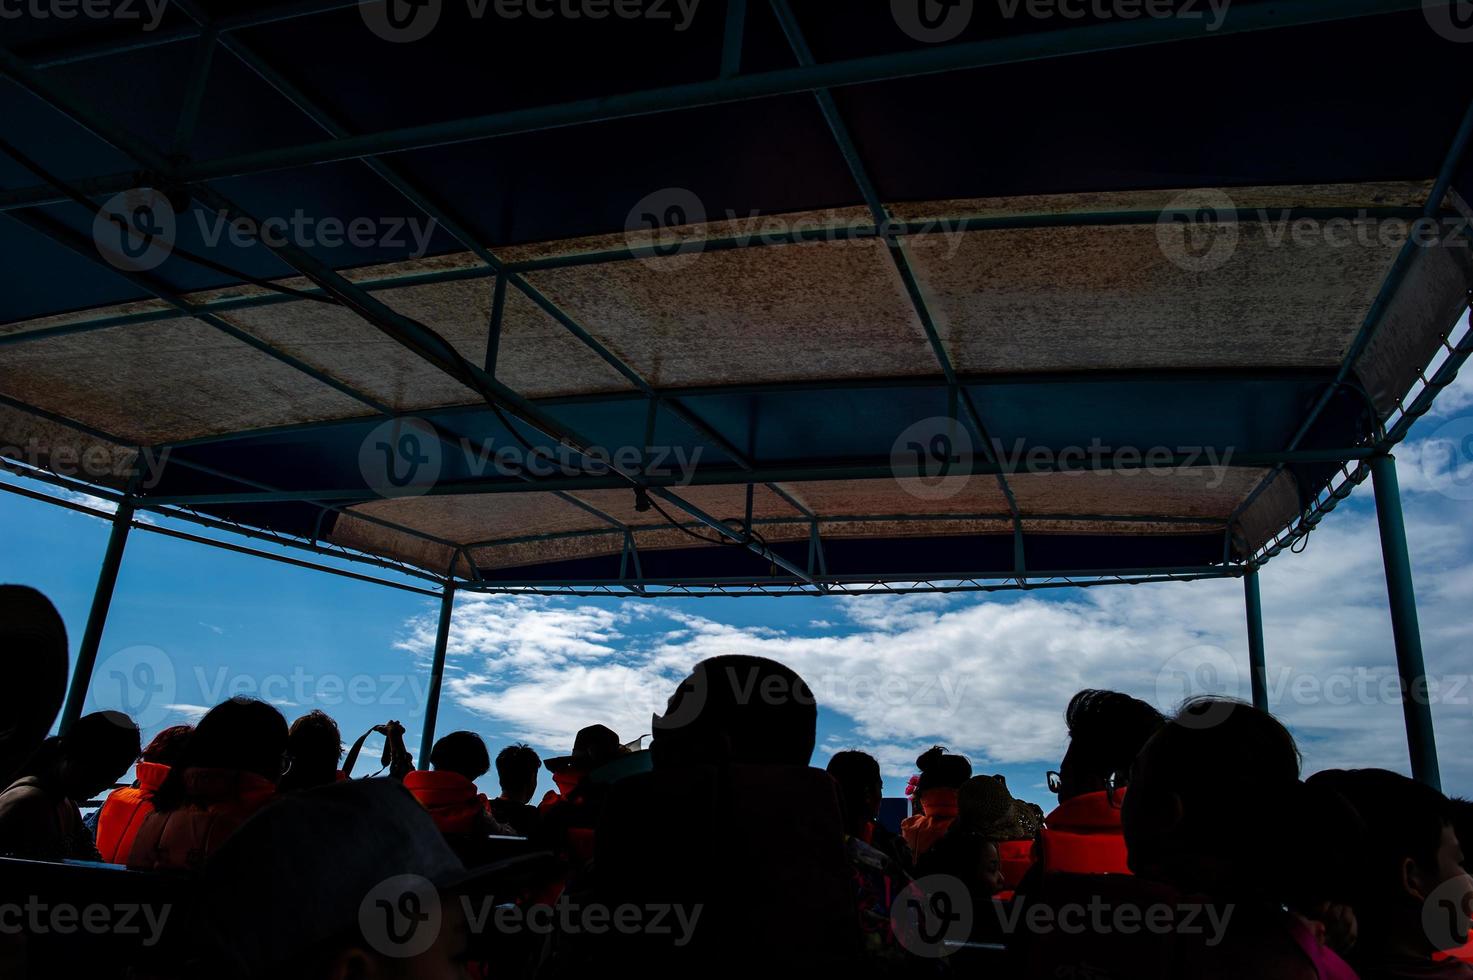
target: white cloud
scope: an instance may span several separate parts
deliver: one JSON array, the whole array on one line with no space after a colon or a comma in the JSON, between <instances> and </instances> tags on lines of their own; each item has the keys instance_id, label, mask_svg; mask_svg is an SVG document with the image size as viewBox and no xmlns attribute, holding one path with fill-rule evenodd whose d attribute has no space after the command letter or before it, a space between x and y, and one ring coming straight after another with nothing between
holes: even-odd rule
<instances>
[{"instance_id":1,"label":"white cloud","mask_svg":"<svg viewBox=\"0 0 1473 980\"><path fill-rule=\"evenodd\" d=\"M994 764L1054 764L1064 748L1063 709L1072 693L1086 686L1120 689L1169 710L1183 692L1175 669L1221 660L1220 688L1249 696L1242 583L1228 580L984 597L949 595L843 598L834 603L833 627L800 626L792 631L724 623L713 600L709 617L657 603L579 604L559 600L465 595L456 607L445 696L542 747L565 752L578 728L599 721L629 739L648 731L649 718L696 661L721 654L748 653L783 661L804 676L841 731L826 738L820 755L843 748L862 748L878 757L887 776L905 777L919 751L935 742L970 755L980 772ZM1324 522L1301 555L1281 555L1261 572L1272 707L1299 736L1308 771L1333 766L1407 767L1401 708L1393 690L1395 661L1377 531L1368 486ZM1465 652L1473 631L1465 612L1473 598L1473 536L1458 503L1431 494L1419 496L1407 517L1429 673L1447 683L1435 707L1445 783L1452 792L1473 792L1473 761L1457 750L1473 736L1473 685L1453 688L1471 669ZM434 638L434 616L414 620L401 647L426 660Z\"/></svg>"}]
</instances>

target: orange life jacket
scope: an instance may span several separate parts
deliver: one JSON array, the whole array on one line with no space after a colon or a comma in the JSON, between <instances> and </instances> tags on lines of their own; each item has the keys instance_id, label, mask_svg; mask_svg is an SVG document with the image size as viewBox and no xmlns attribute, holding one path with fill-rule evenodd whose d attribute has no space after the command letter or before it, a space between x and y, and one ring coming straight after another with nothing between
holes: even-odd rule
<instances>
[{"instance_id":1,"label":"orange life jacket","mask_svg":"<svg viewBox=\"0 0 1473 980\"><path fill-rule=\"evenodd\" d=\"M154 809L143 818L128 856L127 867L137 870L197 870L242 823L276 796L276 783L256 774L239 770L196 767L186 771L183 776L186 792L185 803L165 813Z\"/></svg>"},{"instance_id":2,"label":"orange life jacket","mask_svg":"<svg viewBox=\"0 0 1473 980\"><path fill-rule=\"evenodd\" d=\"M907 817L901 823L901 832L913 855L917 859L943 836L958 814L957 789L942 787L928 789L920 794L921 813Z\"/></svg>"},{"instance_id":3,"label":"orange life jacket","mask_svg":"<svg viewBox=\"0 0 1473 980\"><path fill-rule=\"evenodd\" d=\"M999 855L999 870L1002 876L1004 891L1010 893L1016 888L1033 864L1034 840L1011 840L995 842Z\"/></svg>"},{"instance_id":4,"label":"orange life jacket","mask_svg":"<svg viewBox=\"0 0 1473 980\"><path fill-rule=\"evenodd\" d=\"M1120 804L1124 790L1118 790L1113 807L1105 791L1083 794L1064 801L1047 816L1035 847L1035 856L1043 872L1063 872L1081 874L1129 874L1126 845L1121 827Z\"/></svg>"},{"instance_id":5,"label":"orange life jacket","mask_svg":"<svg viewBox=\"0 0 1473 980\"><path fill-rule=\"evenodd\" d=\"M117 789L108 796L99 812L96 827L97 847L104 863L125 864L144 819L153 811L151 796L161 786L169 771L169 767L159 763L139 762L136 767L137 786Z\"/></svg>"},{"instance_id":6,"label":"orange life jacket","mask_svg":"<svg viewBox=\"0 0 1473 980\"><path fill-rule=\"evenodd\" d=\"M427 771L417 770L405 775L403 784L428 812L442 833L461 834L484 830L486 817L489 812L489 802L470 779L459 773L442 770Z\"/></svg>"}]
</instances>

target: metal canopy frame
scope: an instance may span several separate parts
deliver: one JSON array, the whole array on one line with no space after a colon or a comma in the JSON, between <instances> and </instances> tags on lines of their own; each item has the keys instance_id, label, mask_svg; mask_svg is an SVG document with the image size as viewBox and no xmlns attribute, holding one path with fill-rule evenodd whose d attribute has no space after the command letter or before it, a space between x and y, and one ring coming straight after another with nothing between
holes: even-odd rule
<instances>
[{"instance_id":1,"label":"metal canopy frame","mask_svg":"<svg viewBox=\"0 0 1473 980\"><path fill-rule=\"evenodd\" d=\"M291 494L230 473L215 474L258 489L256 493L150 500L6 462L6 471L111 500L117 509L62 721L63 730L80 715L129 533L134 527L442 598L422 755L431 745L455 591L581 596L834 595L1068 587L1230 577L1244 577L1254 702L1267 706L1258 567L1305 536L1367 476L1373 476L1414 776L1438 786L1437 759L1425 689L1426 682L1392 450L1473 352L1472 329L1457 343L1443 336L1447 355L1411 401L1398 402L1391 427L1370 445L1316 452L1342 469L1299 518L1248 560L1206 567L1075 571L1028 569L1024 545L1025 525L979 412L948 359L901 237L925 231L894 223L865 168L829 89L909 77L1190 40L1203 35L1178 21L1149 19L1067 29L823 64L815 61L786 0L769 0L798 66L753 74L739 72L746 3L732 3L718 74L713 81L356 135L286 80L235 34L243 28L355 6L347 0L319 0L213 22L189 0L178 5L195 24L146 37L56 50L28 60L0 46L0 72L135 161L140 169L170 186L188 186L196 198L227 215L260 224L209 184L216 179L356 159L478 257L485 267L357 285L293 246L272 246L279 259L333 299L485 400L558 444L581 448L592 444L495 379L497 327L507 288L516 288L623 376L648 402L651 414L664 411L722 448L737 465L714 481L766 486L789 501L811 527L808 569L783 559L749 532L740 532L639 473L612 468L610 482L661 498L691 519L671 526L701 526L757 553L774 567L767 578L694 583L643 577L630 528L572 496L583 484L557 492L605 521L625 538L624 571L632 560L636 576L614 582L482 582L466 546L431 538L454 549L455 559L443 575L194 513L188 507L228 501L291 499L312 503L322 513L338 510L331 495ZM659 392L522 276L531 270L638 258L648 250L633 249L506 264L380 156L514 134L806 92L813 95L874 222L848 234L882 238L968 426L984 447L984 459L973 471L995 476L1009 509L1014 536L1015 568L999 578L850 578L828 575L815 515L776 486L787 477L749 459L669 393ZM181 162L120 132L40 70L141 47L189 41L198 45L172 151L185 146L199 113L212 62L222 47L326 132L321 141L212 160ZM485 366L469 362L434 332L374 298L375 289L479 277L494 280L493 316ZM217 312L285 301L280 295L194 305L143 275L129 280L170 305L167 311L108 316L0 339L0 345L175 317L194 317L360 402L380 416L407 417L218 318ZM1423 9L1429 0L1288 0L1243 7L1214 37ZM1286 464L1304 455L1300 445L1373 337L1415 254L1409 241L1398 256L1336 375L1285 449L1255 454L1272 472L1229 520L1225 531ZM75 251L76 235L27 208L108 194L136 186L137 171L58 184L52 181L0 193L0 211ZM137 509L328 556L371 564L439 585L434 591L139 522ZM965 229L1155 221L1155 212L971 220ZM1473 130L1470 105L1420 215L1437 216ZM118 444L128 443L71 420L4 398L6 405ZM104 512L2 482L0 488L105 517ZM713 250L748 246L751 241L705 242ZM455 574L463 557L470 577Z\"/></svg>"}]
</instances>

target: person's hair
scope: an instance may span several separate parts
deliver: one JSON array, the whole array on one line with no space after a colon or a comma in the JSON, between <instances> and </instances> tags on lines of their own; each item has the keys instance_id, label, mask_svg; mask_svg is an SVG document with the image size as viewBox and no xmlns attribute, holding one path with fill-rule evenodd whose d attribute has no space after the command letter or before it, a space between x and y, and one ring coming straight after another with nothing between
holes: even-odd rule
<instances>
[{"instance_id":1,"label":"person's hair","mask_svg":"<svg viewBox=\"0 0 1473 980\"><path fill-rule=\"evenodd\" d=\"M1367 872L1366 853L1369 841L1365 822L1351 802L1328 782L1312 777L1300 787L1293 806L1284 813L1285 852L1290 856L1288 903L1296 910L1308 910L1323 902L1347 905L1356 905Z\"/></svg>"},{"instance_id":2,"label":"person's hair","mask_svg":"<svg viewBox=\"0 0 1473 980\"><path fill-rule=\"evenodd\" d=\"M489 772L491 763L488 751L480 735L469 731L456 731L446 735L433 744L429 760L434 769L458 773L473 781Z\"/></svg>"},{"instance_id":3,"label":"person's hair","mask_svg":"<svg viewBox=\"0 0 1473 980\"><path fill-rule=\"evenodd\" d=\"M496 757L495 762L499 782L504 790L514 786L522 787L529 783L536 784L542 762L535 750L523 743L515 743L502 749Z\"/></svg>"},{"instance_id":4,"label":"person's hair","mask_svg":"<svg viewBox=\"0 0 1473 980\"><path fill-rule=\"evenodd\" d=\"M1082 774L1104 780L1114 777L1121 781L1129 779L1131 767L1144 744L1166 723L1163 715L1149 704L1120 692L1086 689L1075 694L1066 708L1065 717L1070 743L1067 754L1070 764Z\"/></svg>"},{"instance_id":5,"label":"person's hair","mask_svg":"<svg viewBox=\"0 0 1473 980\"><path fill-rule=\"evenodd\" d=\"M290 767L281 780L281 790L294 791L334 783L343 751L340 729L334 719L318 708L293 721L288 734L287 753L290 759Z\"/></svg>"},{"instance_id":6,"label":"person's hair","mask_svg":"<svg viewBox=\"0 0 1473 980\"><path fill-rule=\"evenodd\" d=\"M1379 769L1329 770L1311 776L1307 784L1318 789L1337 792L1355 808L1366 828L1366 866L1359 879L1361 885L1356 903L1357 911L1365 917L1364 928L1374 934L1382 923L1382 913L1401 901L1401 865L1408 857L1429 872L1436 869L1444 828L1453 825L1454 809L1450 801L1437 790L1397 773Z\"/></svg>"},{"instance_id":7,"label":"person's hair","mask_svg":"<svg viewBox=\"0 0 1473 980\"><path fill-rule=\"evenodd\" d=\"M1470 863L1473 863L1473 801L1456 797L1449 800L1455 835L1457 836L1461 847Z\"/></svg>"},{"instance_id":8,"label":"person's hair","mask_svg":"<svg viewBox=\"0 0 1473 980\"><path fill-rule=\"evenodd\" d=\"M865 805L867 795L880 789L883 781L878 761L872 756L859 750L846 750L836 753L830 760L825 770L835 780L846 829L850 833L854 833L873 817Z\"/></svg>"},{"instance_id":9,"label":"person's hair","mask_svg":"<svg viewBox=\"0 0 1473 980\"><path fill-rule=\"evenodd\" d=\"M959 789L972 775L972 768L968 759L964 756L949 753L945 747L933 746L916 758L916 766L920 773L916 788L919 794L934 788L946 788Z\"/></svg>"},{"instance_id":10,"label":"person's hair","mask_svg":"<svg viewBox=\"0 0 1473 980\"><path fill-rule=\"evenodd\" d=\"M656 768L696 764L808 765L816 743L817 705L810 688L796 672L777 661L749 655L724 655L701 661L670 697L665 715L656 718L651 746L652 762Z\"/></svg>"},{"instance_id":11,"label":"person's hair","mask_svg":"<svg viewBox=\"0 0 1473 980\"><path fill-rule=\"evenodd\" d=\"M1137 759L1131 790L1123 800L1122 822L1132 869L1150 869L1180 887L1259 894L1283 893L1288 869L1274 857L1283 846L1274 826L1281 811L1295 800L1299 784L1300 755L1290 732L1271 715L1241 701L1203 696L1187 702L1145 746ZM1260 866L1271 866L1273 874L1249 873Z\"/></svg>"},{"instance_id":12,"label":"person's hair","mask_svg":"<svg viewBox=\"0 0 1473 980\"><path fill-rule=\"evenodd\" d=\"M213 768L249 772L276 783L280 779L288 738L288 725L279 710L260 699L238 696L222 702L203 715L188 739L181 757L153 797L154 809L164 812L179 808L187 799L186 773L196 768Z\"/></svg>"},{"instance_id":13,"label":"person's hair","mask_svg":"<svg viewBox=\"0 0 1473 980\"><path fill-rule=\"evenodd\" d=\"M181 758L190 736L195 727L186 723L167 727L159 731L143 749L141 757L143 761L169 766L175 765Z\"/></svg>"}]
</instances>

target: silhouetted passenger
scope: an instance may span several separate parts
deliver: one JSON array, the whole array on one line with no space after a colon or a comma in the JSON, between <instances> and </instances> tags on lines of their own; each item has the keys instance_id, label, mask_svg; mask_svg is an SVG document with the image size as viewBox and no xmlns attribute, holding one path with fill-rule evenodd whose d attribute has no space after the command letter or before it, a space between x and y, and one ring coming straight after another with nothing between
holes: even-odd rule
<instances>
[{"instance_id":1,"label":"silhouetted passenger","mask_svg":"<svg viewBox=\"0 0 1473 980\"><path fill-rule=\"evenodd\" d=\"M446 835L473 837L507 833L508 829L491 816L488 799L478 789L474 781L490 770L490 758L484 742L478 734L468 731L456 731L448 734L434 743L429 756L433 771L415 770L404 776L404 785L430 814L436 826Z\"/></svg>"},{"instance_id":2,"label":"silhouetted passenger","mask_svg":"<svg viewBox=\"0 0 1473 980\"><path fill-rule=\"evenodd\" d=\"M1366 980L1395 980L1436 977L1473 978L1473 968L1455 959L1435 960L1436 953L1455 950L1469 942L1469 914L1473 907L1473 881L1465 866L1465 857L1454 827L1454 807L1440 792L1399 774L1383 770L1326 771L1313 776L1311 785L1335 790L1353 805L1365 824L1368 842L1356 908L1360 937L1352 956L1356 967Z\"/></svg>"},{"instance_id":3,"label":"silhouetted passenger","mask_svg":"<svg viewBox=\"0 0 1473 980\"><path fill-rule=\"evenodd\" d=\"M495 818L522 836L532 837L537 833L540 823L538 809L529 803L535 792L542 763L536 752L529 745L518 743L505 747L497 756L495 762L501 793L490 801L491 811Z\"/></svg>"},{"instance_id":4,"label":"silhouetted passenger","mask_svg":"<svg viewBox=\"0 0 1473 980\"><path fill-rule=\"evenodd\" d=\"M128 867L143 870L197 870L245 820L276 796L278 782L286 765L287 723L279 711L261 700L236 696L214 707L201 718L186 744L184 754L152 797L154 809L143 821L127 860Z\"/></svg>"},{"instance_id":5,"label":"silhouetted passenger","mask_svg":"<svg viewBox=\"0 0 1473 980\"><path fill-rule=\"evenodd\" d=\"M1283 814L1284 834L1290 842L1290 884L1286 904L1292 914L1289 929L1319 971L1320 980L1355 980L1357 975L1345 958L1358 941L1358 921L1354 906L1369 844L1365 826L1357 811L1342 795L1314 777L1301 790L1299 803Z\"/></svg>"},{"instance_id":6,"label":"silhouetted passenger","mask_svg":"<svg viewBox=\"0 0 1473 980\"><path fill-rule=\"evenodd\" d=\"M1119 692L1084 689L1072 698L1064 714L1070 741L1057 773L1050 774L1050 789L1058 795L1059 805L1046 817L1034 851L1040 872L1103 873L1129 873L1120 810L1133 763L1143 746L1165 721L1154 707Z\"/></svg>"},{"instance_id":7,"label":"silhouetted passenger","mask_svg":"<svg viewBox=\"0 0 1473 980\"><path fill-rule=\"evenodd\" d=\"M472 963L481 968L472 933L494 936L493 904L521 888L517 870L544 862L546 855L470 870L455 856L427 814L397 780L361 778L281 796L251 820L207 862L201 888L201 930L209 961L227 976L243 980L369 980L412 978L464 980Z\"/></svg>"},{"instance_id":8,"label":"silhouetted passenger","mask_svg":"<svg viewBox=\"0 0 1473 980\"><path fill-rule=\"evenodd\" d=\"M547 792L539 806L539 841L581 870L593 859L594 831L600 817L608 786L589 778L596 772L629 755L629 750L614 731L597 723L577 731L571 754L547 759L543 765L552 775L557 790Z\"/></svg>"},{"instance_id":9,"label":"silhouetted passenger","mask_svg":"<svg viewBox=\"0 0 1473 980\"><path fill-rule=\"evenodd\" d=\"M883 796L883 782L878 761L867 753L851 750L835 753L827 767L827 771L839 788L839 798L843 813L845 834L855 837L879 851L908 874L914 861L903 838L884 827L878 819Z\"/></svg>"},{"instance_id":10,"label":"silhouetted passenger","mask_svg":"<svg viewBox=\"0 0 1473 980\"><path fill-rule=\"evenodd\" d=\"M911 866L909 851L902 838L886 829L877 819L883 794L883 784L878 761L866 753L852 750L835 753L826 769L837 785L845 836L844 840L855 888L860 925L868 952L875 956L898 956L891 924L891 910L900 892L910 880Z\"/></svg>"},{"instance_id":11,"label":"silhouetted passenger","mask_svg":"<svg viewBox=\"0 0 1473 980\"><path fill-rule=\"evenodd\" d=\"M942 836L957 816L957 789L972 776L972 768L966 757L948 753L944 747L934 746L917 758L916 765L920 772L915 792L920 812L905 818L901 825L901 833L917 861L924 852Z\"/></svg>"},{"instance_id":12,"label":"silhouetted passenger","mask_svg":"<svg viewBox=\"0 0 1473 980\"><path fill-rule=\"evenodd\" d=\"M1170 886L1204 911L1192 932L1179 922L1172 949L1177 971L1208 977L1316 977L1316 970L1293 935L1292 921L1282 906L1293 890L1293 834L1286 834L1281 815L1291 812L1301 798L1300 756L1290 732L1267 713L1235 700L1203 697L1188 702L1140 751L1122 807L1122 828L1127 842L1129 870L1148 881Z\"/></svg>"},{"instance_id":13,"label":"silhouetted passenger","mask_svg":"<svg viewBox=\"0 0 1473 980\"><path fill-rule=\"evenodd\" d=\"M78 805L111 788L138 757L140 737L137 726L125 715L111 710L82 716L65 734L47 739L26 767L26 773L0 793L0 854L42 860L101 860L93 836L83 823Z\"/></svg>"},{"instance_id":14,"label":"silhouetted passenger","mask_svg":"<svg viewBox=\"0 0 1473 980\"><path fill-rule=\"evenodd\" d=\"M1002 775L978 775L968 780L957 790L957 816L942 839L954 834L965 833L979 836L992 842L997 853L1001 884L982 894L991 895L1003 890L1012 891L1031 868L1034 842L1042 823L1042 811L1037 805L1018 800L1012 796Z\"/></svg>"},{"instance_id":15,"label":"silhouetted passenger","mask_svg":"<svg viewBox=\"0 0 1473 980\"><path fill-rule=\"evenodd\" d=\"M65 627L53 604L40 591L21 585L0 585L0 668L5 671L6 683L0 686L0 786L7 786L40 746L50 729L65 695L68 665L68 645Z\"/></svg>"},{"instance_id":16,"label":"silhouetted passenger","mask_svg":"<svg viewBox=\"0 0 1473 980\"><path fill-rule=\"evenodd\" d=\"M850 866L843 847L843 821L833 779L808 765L815 744L817 709L811 690L791 668L761 657L723 656L701 661L670 697L665 713L652 718L654 771L614 782L596 839L596 896L603 904L664 905L696 917L687 939L647 932L610 937L590 966L632 969L652 975L685 970L720 976L747 975L766 968L788 976L829 968L852 969L863 951Z\"/></svg>"},{"instance_id":17,"label":"silhouetted passenger","mask_svg":"<svg viewBox=\"0 0 1473 980\"><path fill-rule=\"evenodd\" d=\"M104 862L125 864L144 818L153 811L152 796L163 784L172 766L181 759L193 726L184 724L163 728L146 746L136 767L136 780L134 786L117 789L108 796L99 813L97 823L97 847Z\"/></svg>"},{"instance_id":18,"label":"silhouetted passenger","mask_svg":"<svg viewBox=\"0 0 1473 980\"><path fill-rule=\"evenodd\" d=\"M335 720L321 710L314 710L294 720L289 730L287 751L288 767L279 784L279 790L285 793L333 783L340 779L339 765L343 755L341 732Z\"/></svg>"}]
</instances>

